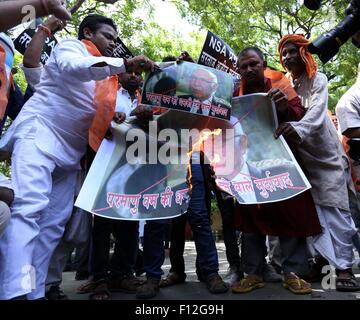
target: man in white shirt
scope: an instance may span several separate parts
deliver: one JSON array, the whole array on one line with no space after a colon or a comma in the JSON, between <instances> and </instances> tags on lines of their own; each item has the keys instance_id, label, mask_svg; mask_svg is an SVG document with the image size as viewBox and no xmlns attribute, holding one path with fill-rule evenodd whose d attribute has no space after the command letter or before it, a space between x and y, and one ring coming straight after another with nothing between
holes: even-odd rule
<instances>
[{"instance_id":1,"label":"man in white shirt","mask_svg":"<svg viewBox=\"0 0 360 320\"><path fill-rule=\"evenodd\" d=\"M20 297L31 299L43 299L45 292L45 280L51 256L63 233L65 223L71 214L77 169L81 158L85 152L88 141L88 135L96 110L96 96L98 85L103 81L110 80L110 76L128 71L140 72L153 69L153 62L144 56L140 56L128 60L117 58L111 58L117 36L116 27L111 19L96 15L90 15L83 20L79 27L79 40L71 39L62 41L54 50L41 75L41 80L34 95L26 104L0 143L0 149L11 155L12 165L12 179L15 196L12 208L12 218L0 244L0 299L10 299Z\"/></svg>"}]
</instances>

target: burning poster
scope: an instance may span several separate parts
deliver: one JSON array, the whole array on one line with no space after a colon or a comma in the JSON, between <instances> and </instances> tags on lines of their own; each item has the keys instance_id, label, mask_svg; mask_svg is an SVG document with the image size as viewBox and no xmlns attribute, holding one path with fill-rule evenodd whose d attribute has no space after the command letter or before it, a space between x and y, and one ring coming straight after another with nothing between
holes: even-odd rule
<instances>
[{"instance_id":1,"label":"burning poster","mask_svg":"<svg viewBox=\"0 0 360 320\"><path fill-rule=\"evenodd\" d=\"M164 144L166 132L159 132L159 128L163 128L167 125L159 115L149 126L141 124L135 117L131 117L119 126L114 124L113 133L114 137L111 141L104 139L88 174L75 205L85 210L101 216L117 219L134 220L150 220L177 216L185 212L187 208L189 198L188 193L188 187L186 183L187 159L182 162L178 160L179 143L177 139Z\"/></svg>"},{"instance_id":2,"label":"burning poster","mask_svg":"<svg viewBox=\"0 0 360 320\"><path fill-rule=\"evenodd\" d=\"M310 185L297 163L283 138L275 139L273 134L277 125L273 103L265 94L255 94L236 98L232 102L232 115L230 120L208 117L194 113L188 113L170 109L154 117L154 120L145 125L132 116L122 124L114 126L114 139L110 141L104 140L93 163L76 203L80 207L95 214L111 218L132 220L155 219L173 217L186 212L189 201L188 186L186 182L189 160L194 152L203 153L205 161L213 166L216 176L216 183L219 188L235 197L239 203L246 204L264 203L285 200L309 189Z\"/></svg>"}]
</instances>

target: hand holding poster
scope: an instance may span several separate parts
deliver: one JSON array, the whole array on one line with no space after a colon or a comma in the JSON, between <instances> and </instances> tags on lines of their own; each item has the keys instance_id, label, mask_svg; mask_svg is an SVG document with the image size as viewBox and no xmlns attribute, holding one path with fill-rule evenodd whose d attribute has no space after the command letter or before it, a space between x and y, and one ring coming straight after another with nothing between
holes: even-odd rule
<instances>
[{"instance_id":1,"label":"hand holding poster","mask_svg":"<svg viewBox=\"0 0 360 320\"><path fill-rule=\"evenodd\" d=\"M234 129L233 140L233 146L235 153L234 161L231 172L221 163L214 164L214 168L217 175L217 185L223 190L234 196L239 203L249 204L275 202L290 198L310 188L310 184L297 163L282 135L278 140L274 138L273 134L277 125L276 112L272 101L264 94L253 94L239 97L233 99L232 117L228 124ZM230 152L222 152L222 156L228 156Z\"/></svg>"},{"instance_id":2,"label":"hand holding poster","mask_svg":"<svg viewBox=\"0 0 360 320\"><path fill-rule=\"evenodd\" d=\"M231 111L231 101L233 90L233 81L230 75L218 70L183 61L179 63L167 63L159 65L161 68L147 75L144 85L142 99L142 104L146 104L195 113L208 116L225 119L229 119Z\"/></svg>"},{"instance_id":3,"label":"hand holding poster","mask_svg":"<svg viewBox=\"0 0 360 320\"><path fill-rule=\"evenodd\" d=\"M114 125L114 141L104 140L98 152L76 202L76 206L95 214L111 218L131 220L152 219L160 219L177 216L187 210L189 198L186 178L191 151L198 151L204 153L204 159L213 165L217 177L216 182L221 189L235 197L239 203L246 204L264 203L280 201L293 197L309 189L310 185L297 163L283 138L275 139L272 134L277 126L273 102L264 94L253 94L233 99L232 115L230 121L170 109L158 116L154 116L154 120L145 125L133 117L118 125Z\"/></svg>"}]
</instances>

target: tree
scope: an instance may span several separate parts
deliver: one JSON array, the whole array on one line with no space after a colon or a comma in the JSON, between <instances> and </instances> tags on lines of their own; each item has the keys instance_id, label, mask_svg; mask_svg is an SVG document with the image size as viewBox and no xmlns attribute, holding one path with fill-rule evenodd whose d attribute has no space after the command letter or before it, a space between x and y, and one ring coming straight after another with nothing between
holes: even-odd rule
<instances>
[{"instance_id":1,"label":"tree","mask_svg":"<svg viewBox=\"0 0 360 320\"><path fill-rule=\"evenodd\" d=\"M190 21L210 30L225 40L238 53L243 47L256 45L266 53L268 61L271 65L281 69L277 52L277 43L283 35L291 33L303 33L309 38L314 39L336 25L345 15L345 11L348 1L338 0L324 0L321 9L317 11L310 11L302 5L303 1L293 0L286 1L278 0L197 0L175 0L174 2L184 17L187 17ZM327 75L330 81L329 90L330 95L329 104L330 109L334 110L337 100L354 81L356 77L358 57L355 47L350 44L345 44L336 58L324 65L319 60L319 69Z\"/></svg>"}]
</instances>

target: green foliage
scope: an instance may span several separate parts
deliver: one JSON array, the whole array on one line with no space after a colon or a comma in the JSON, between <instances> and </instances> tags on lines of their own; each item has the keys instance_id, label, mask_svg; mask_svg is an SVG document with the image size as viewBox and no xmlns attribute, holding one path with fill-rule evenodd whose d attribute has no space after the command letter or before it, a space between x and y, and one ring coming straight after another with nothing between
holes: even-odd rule
<instances>
[{"instance_id":1,"label":"green foliage","mask_svg":"<svg viewBox=\"0 0 360 320\"><path fill-rule=\"evenodd\" d=\"M23 57L21 54L17 53L15 53L14 60L13 68L12 70L14 79L17 85L18 85L22 92L23 94L25 91L27 86L27 82L26 81L25 76L21 68L20 67L21 62L22 64Z\"/></svg>"},{"instance_id":2,"label":"green foliage","mask_svg":"<svg viewBox=\"0 0 360 320\"><path fill-rule=\"evenodd\" d=\"M257 46L265 52L270 65L281 69L277 52L277 44L282 36L291 33L302 33L312 39L334 27L345 15L345 9L349 1L339 0L325 0L320 10L316 11L310 11L303 6L303 1L297 0L284 1L280 0L204 0L188 0L184 1L176 0L175 2L179 10L191 21L210 30L222 38L237 52L248 46ZM357 66L359 59L357 50L351 43L343 45L337 57L324 66L319 60L319 69L327 75L330 81L329 90L329 108L333 111L339 98L355 81Z\"/></svg>"}]
</instances>

